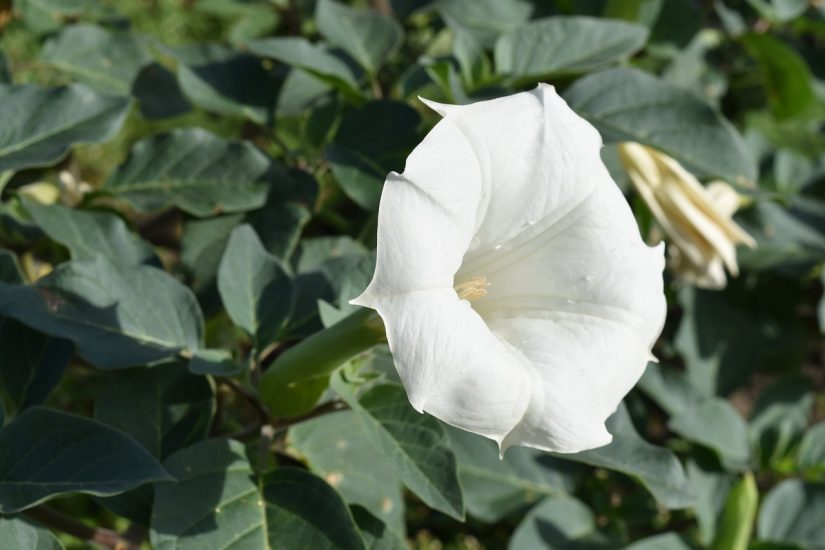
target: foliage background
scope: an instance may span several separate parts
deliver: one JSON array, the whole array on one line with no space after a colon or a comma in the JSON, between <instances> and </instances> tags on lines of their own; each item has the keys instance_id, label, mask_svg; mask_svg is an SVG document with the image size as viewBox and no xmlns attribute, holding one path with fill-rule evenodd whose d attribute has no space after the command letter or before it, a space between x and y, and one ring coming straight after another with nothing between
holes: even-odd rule
<instances>
[{"instance_id":1,"label":"foliage background","mask_svg":"<svg viewBox=\"0 0 825 550\"><path fill-rule=\"evenodd\" d=\"M404 548L404 539L417 548L825 548L825 408L823 266L825 254L825 5L797 0L699 1L379 0L348 5L300 0L17 0L0 2L0 354L0 547L14 549L131 545L164 548ZM743 273L720 292L668 284L669 317L656 351L659 358L609 423L616 442L602 449L561 457L516 448L500 463L492 444L412 412L396 383L388 351L380 345L347 366L348 379L322 377L281 390L269 411L257 396L260 373L289 345L341 319L373 271L377 203L385 172L402 169L405 157L437 119L415 96L459 104L532 87L538 80L549 82L606 137L605 160L631 202L644 235L657 236L650 214L630 189L615 156L615 142L634 139L665 150L703 178L723 177L749 199L736 219L759 241L756 250L739 250Z\"/></svg>"}]
</instances>

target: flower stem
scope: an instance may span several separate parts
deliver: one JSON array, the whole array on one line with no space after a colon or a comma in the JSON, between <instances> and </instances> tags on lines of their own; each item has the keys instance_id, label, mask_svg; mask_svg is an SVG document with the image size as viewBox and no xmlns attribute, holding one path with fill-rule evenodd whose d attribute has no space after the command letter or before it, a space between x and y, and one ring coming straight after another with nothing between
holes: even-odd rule
<instances>
[{"instance_id":1,"label":"flower stem","mask_svg":"<svg viewBox=\"0 0 825 550\"><path fill-rule=\"evenodd\" d=\"M279 388L298 382L327 375L356 355L376 345L386 341L384 326L379 316L373 310L362 308L335 324L318 332L282 353L266 371L261 378L260 395L263 403L268 405L277 396Z\"/></svg>"}]
</instances>

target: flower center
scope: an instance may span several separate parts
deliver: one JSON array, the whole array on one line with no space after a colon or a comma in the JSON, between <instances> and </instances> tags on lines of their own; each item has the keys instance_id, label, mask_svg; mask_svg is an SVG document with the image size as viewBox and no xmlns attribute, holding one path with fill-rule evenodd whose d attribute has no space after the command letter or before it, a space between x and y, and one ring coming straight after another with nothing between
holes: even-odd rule
<instances>
[{"instance_id":1,"label":"flower center","mask_svg":"<svg viewBox=\"0 0 825 550\"><path fill-rule=\"evenodd\" d=\"M459 299L471 301L478 299L487 295L487 289L490 285L485 276L476 276L459 284L454 287Z\"/></svg>"}]
</instances>

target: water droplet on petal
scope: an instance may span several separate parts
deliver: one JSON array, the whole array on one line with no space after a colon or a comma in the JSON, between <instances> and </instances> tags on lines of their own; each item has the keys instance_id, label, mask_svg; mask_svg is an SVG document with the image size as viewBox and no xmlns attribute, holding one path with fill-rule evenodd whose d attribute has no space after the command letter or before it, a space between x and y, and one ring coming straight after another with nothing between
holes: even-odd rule
<instances>
[{"instance_id":1,"label":"water droplet on petal","mask_svg":"<svg viewBox=\"0 0 825 550\"><path fill-rule=\"evenodd\" d=\"M498 250L502 249L503 245L501 244L499 244L494 246L494 250Z\"/></svg>"}]
</instances>

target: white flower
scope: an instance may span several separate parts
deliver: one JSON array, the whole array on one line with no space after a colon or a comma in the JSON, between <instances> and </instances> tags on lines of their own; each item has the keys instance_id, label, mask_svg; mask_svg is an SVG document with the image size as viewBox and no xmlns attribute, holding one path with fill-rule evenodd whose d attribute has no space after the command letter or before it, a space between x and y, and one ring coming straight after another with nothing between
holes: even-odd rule
<instances>
[{"instance_id":1,"label":"white flower","mask_svg":"<svg viewBox=\"0 0 825 550\"><path fill-rule=\"evenodd\" d=\"M669 254L672 267L684 279L700 287L718 289L726 285L725 266L734 277L738 275L736 244L756 246L755 240L731 219L740 204L740 197L732 187L723 181L713 181L706 188L676 160L660 152L637 143L627 142L619 145L620 157L635 187L670 240Z\"/></svg>"},{"instance_id":2,"label":"white flower","mask_svg":"<svg viewBox=\"0 0 825 550\"><path fill-rule=\"evenodd\" d=\"M353 303L375 309L383 319L395 363L412 405L450 424L495 439L503 451L512 444L562 452L574 452L607 444L612 440L603 423L642 374L665 318L662 273L664 263L662 247L650 248L643 243L631 210L600 159L601 138L593 127L575 114L549 85L541 85L535 90L462 107L425 102L444 117L407 159L405 173L388 175L380 202L376 270L371 284Z\"/></svg>"}]
</instances>

